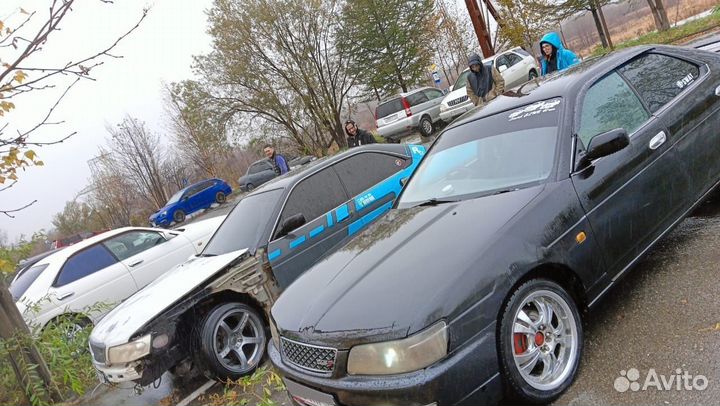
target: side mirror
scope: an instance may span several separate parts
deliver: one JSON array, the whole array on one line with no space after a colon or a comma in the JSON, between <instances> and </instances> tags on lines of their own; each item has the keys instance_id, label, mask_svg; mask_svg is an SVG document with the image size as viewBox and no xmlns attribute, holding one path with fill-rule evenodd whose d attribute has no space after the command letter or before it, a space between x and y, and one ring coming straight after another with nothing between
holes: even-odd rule
<instances>
[{"instance_id":1,"label":"side mirror","mask_svg":"<svg viewBox=\"0 0 720 406\"><path fill-rule=\"evenodd\" d=\"M580 170L589 165L592 161L602 157L610 155L623 149L629 145L629 137L625 129L619 128L598 135L592 138L588 146L585 154L581 156L576 166L576 170Z\"/></svg>"},{"instance_id":2,"label":"side mirror","mask_svg":"<svg viewBox=\"0 0 720 406\"><path fill-rule=\"evenodd\" d=\"M282 224L279 232L277 237L282 237L288 235L292 231L300 227L306 223L306 219L302 213L298 213L285 219Z\"/></svg>"},{"instance_id":3,"label":"side mirror","mask_svg":"<svg viewBox=\"0 0 720 406\"><path fill-rule=\"evenodd\" d=\"M187 196L183 196L181 200L184 201L186 201L190 198Z\"/></svg>"},{"instance_id":4,"label":"side mirror","mask_svg":"<svg viewBox=\"0 0 720 406\"><path fill-rule=\"evenodd\" d=\"M406 185L409 178L410 177L405 177L399 180L401 187L404 187Z\"/></svg>"},{"instance_id":5,"label":"side mirror","mask_svg":"<svg viewBox=\"0 0 720 406\"><path fill-rule=\"evenodd\" d=\"M507 70L509 68L505 65L499 65L498 67L498 71L501 73Z\"/></svg>"}]
</instances>

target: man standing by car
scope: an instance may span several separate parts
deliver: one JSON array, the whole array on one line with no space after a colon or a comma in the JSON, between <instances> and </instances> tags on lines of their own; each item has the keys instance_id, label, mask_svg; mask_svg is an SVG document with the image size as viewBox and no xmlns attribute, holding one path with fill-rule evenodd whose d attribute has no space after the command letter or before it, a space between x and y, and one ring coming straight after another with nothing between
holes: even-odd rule
<instances>
[{"instance_id":1,"label":"man standing by car","mask_svg":"<svg viewBox=\"0 0 720 406\"><path fill-rule=\"evenodd\" d=\"M373 136L368 132L364 130L358 128L353 120L349 120L345 122L345 130L347 137L348 148L356 147L362 145L372 144L376 142Z\"/></svg>"},{"instance_id":2,"label":"man standing by car","mask_svg":"<svg viewBox=\"0 0 720 406\"><path fill-rule=\"evenodd\" d=\"M556 32L549 32L542 37L540 44L542 57L541 62L541 75L545 75L556 71L560 71L578 63L579 61L576 55L572 51L565 49L560 38Z\"/></svg>"},{"instance_id":3,"label":"man standing by car","mask_svg":"<svg viewBox=\"0 0 720 406\"><path fill-rule=\"evenodd\" d=\"M469 66L470 70L466 86L468 96L475 106L485 104L504 92L505 82L501 74L492 64L484 65L479 55L474 53L469 58Z\"/></svg>"},{"instance_id":4,"label":"man standing by car","mask_svg":"<svg viewBox=\"0 0 720 406\"><path fill-rule=\"evenodd\" d=\"M289 169L286 158L282 155L275 152L274 147L268 144L264 146L264 152L266 157L270 160L273 165L274 171L278 176L287 173Z\"/></svg>"}]
</instances>

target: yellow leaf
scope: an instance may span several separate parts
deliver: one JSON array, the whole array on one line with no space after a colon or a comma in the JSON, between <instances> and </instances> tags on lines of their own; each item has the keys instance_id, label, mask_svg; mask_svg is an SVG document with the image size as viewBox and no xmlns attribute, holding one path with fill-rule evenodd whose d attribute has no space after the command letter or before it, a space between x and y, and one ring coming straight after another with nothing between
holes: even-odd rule
<instances>
[{"instance_id":1,"label":"yellow leaf","mask_svg":"<svg viewBox=\"0 0 720 406\"><path fill-rule=\"evenodd\" d=\"M27 76L25 73L19 70L15 73L14 80L18 82L18 83L22 83L25 79Z\"/></svg>"},{"instance_id":2,"label":"yellow leaf","mask_svg":"<svg viewBox=\"0 0 720 406\"><path fill-rule=\"evenodd\" d=\"M3 111L8 112L12 109L15 108L15 105L11 102L4 101L0 102L0 109L5 110Z\"/></svg>"},{"instance_id":3,"label":"yellow leaf","mask_svg":"<svg viewBox=\"0 0 720 406\"><path fill-rule=\"evenodd\" d=\"M31 160L34 160L34 157L36 157L36 153L32 150L29 150L24 153L24 156Z\"/></svg>"},{"instance_id":4,"label":"yellow leaf","mask_svg":"<svg viewBox=\"0 0 720 406\"><path fill-rule=\"evenodd\" d=\"M5 181L5 177L1 176L0 177L0 184L3 184Z\"/></svg>"},{"instance_id":5,"label":"yellow leaf","mask_svg":"<svg viewBox=\"0 0 720 406\"><path fill-rule=\"evenodd\" d=\"M37 166L44 166L44 162L40 160L36 161L33 163Z\"/></svg>"},{"instance_id":6,"label":"yellow leaf","mask_svg":"<svg viewBox=\"0 0 720 406\"><path fill-rule=\"evenodd\" d=\"M4 24L1 20L0 23L0 30L1 32L4 27Z\"/></svg>"},{"instance_id":7,"label":"yellow leaf","mask_svg":"<svg viewBox=\"0 0 720 406\"><path fill-rule=\"evenodd\" d=\"M16 174L14 173L11 174L7 177L12 180L16 180L18 179Z\"/></svg>"}]
</instances>

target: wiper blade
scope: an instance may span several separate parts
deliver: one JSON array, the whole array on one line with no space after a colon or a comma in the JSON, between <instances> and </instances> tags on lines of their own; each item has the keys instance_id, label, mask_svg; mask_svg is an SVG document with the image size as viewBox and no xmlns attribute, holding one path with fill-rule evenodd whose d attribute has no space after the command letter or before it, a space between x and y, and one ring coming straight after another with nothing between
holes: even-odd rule
<instances>
[{"instance_id":1,"label":"wiper blade","mask_svg":"<svg viewBox=\"0 0 720 406\"><path fill-rule=\"evenodd\" d=\"M458 202L458 200L454 199L445 199L431 198L421 203L416 205L415 207L430 206L436 206L441 204Z\"/></svg>"},{"instance_id":2,"label":"wiper blade","mask_svg":"<svg viewBox=\"0 0 720 406\"><path fill-rule=\"evenodd\" d=\"M210 257L217 256L217 254L206 253L202 253L197 256L199 257Z\"/></svg>"},{"instance_id":3,"label":"wiper blade","mask_svg":"<svg viewBox=\"0 0 720 406\"><path fill-rule=\"evenodd\" d=\"M506 189L495 192L490 195L496 195L500 194L507 193L519 190L519 188L512 188L510 189Z\"/></svg>"}]
</instances>

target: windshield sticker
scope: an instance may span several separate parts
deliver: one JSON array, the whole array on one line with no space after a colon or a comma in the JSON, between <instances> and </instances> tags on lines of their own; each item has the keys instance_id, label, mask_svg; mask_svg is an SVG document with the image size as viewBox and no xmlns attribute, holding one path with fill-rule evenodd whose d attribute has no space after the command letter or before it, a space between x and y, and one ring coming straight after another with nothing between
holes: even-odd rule
<instances>
[{"instance_id":1,"label":"windshield sticker","mask_svg":"<svg viewBox=\"0 0 720 406\"><path fill-rule=\"evenodd\" d=\"M512 113L508 117L509 121L513 121L526 118L540 114L544 113L553 112L557 110L557 106L562 102L558 99L538 102L525 107Z\"/></svg>"},{"instance_id":2,"label":"windshield sticker","mask_svg":"<svg viewBox=\"0 0 720 406\"><path fill-rule=\"evenodd\" d=\"M682 89L694 81L694 77L692 73L688 74L688 75L676 82L676 86L681 89Z\"/></svg>"}]
</instances>

